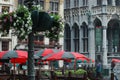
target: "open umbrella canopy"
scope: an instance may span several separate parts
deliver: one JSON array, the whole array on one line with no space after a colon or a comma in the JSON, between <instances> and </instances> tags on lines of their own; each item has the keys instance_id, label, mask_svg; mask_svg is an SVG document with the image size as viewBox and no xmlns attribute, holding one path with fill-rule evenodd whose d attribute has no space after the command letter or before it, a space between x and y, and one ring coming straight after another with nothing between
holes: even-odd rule
<instances>
[{"instance_id":1,"label":"open umbrella canopy","mask_svg":"<svg viewBox=\"0 0 120 80\"><path fill-rule=\"evenodd\" d=\"M81 57L81 60L85 60L89 61L91 60L84 55L77 52L71 52L59 51L59 52L51 54L42 58L42 60L49 60L47 61L56 60L61 60L74 59L80 59Z\"/></svg>"},{"instance_id":2,"label":"open umbrella canopy","mask_svg":"<svg viewBox=\"0 0 120 80\"><path fill-rule=\"evenodd\" d=\"M37 51L34 56L35 57L37 58L38 55L39 59L41 57L43 57L49 54L59 52L61 50L55 49L43 49L38 51Z\"/></svg>"},{"instance_id":3,"label":"open umbrella canopy","mask_svg":"<svg viewBox=\"0 0 120 80\"><path fill-rule=\"evenodd\" d=\"M0 60L4 60L8 59L12 61L10 62L20 63L26 61L28 57L28 52L27 51L17 50L12 50L8 51L4 51L0 52Z\"/></svg>"},{"instance_id":4,"label":"open umbrella canopy","mask_svg":"<svg viewBox=\"0 0 120 80\"><path fill-rule=\"evenodd\" d=\"M120 59L112 59L112 62L120 63Z\"/></svg>"}]
</instances>

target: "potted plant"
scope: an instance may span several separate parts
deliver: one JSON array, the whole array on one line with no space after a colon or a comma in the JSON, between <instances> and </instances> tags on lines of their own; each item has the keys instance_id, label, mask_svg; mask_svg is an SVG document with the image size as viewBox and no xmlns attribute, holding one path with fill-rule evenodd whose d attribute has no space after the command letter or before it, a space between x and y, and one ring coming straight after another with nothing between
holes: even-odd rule
<instances>
[{"instance_id":1,"label":"potted plant","mask_svg":"<svg viewBox=\"0 0 120 80\"><path fill-rule=\"evenodd\" d=\"M75 75L81 77L83 77L86 72L87 74L87 71L83 69L77 69L79 70L75 71Z\"/></svg>"}]
</instances>

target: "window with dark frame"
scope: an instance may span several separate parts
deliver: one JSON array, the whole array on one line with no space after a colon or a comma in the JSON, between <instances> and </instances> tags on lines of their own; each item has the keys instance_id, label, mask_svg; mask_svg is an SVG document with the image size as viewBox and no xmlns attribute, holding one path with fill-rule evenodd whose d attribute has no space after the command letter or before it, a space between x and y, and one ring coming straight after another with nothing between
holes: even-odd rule
<instances>
[{"instance_id":1,"label":"window with dark frame","mask_svg":"<svg viewBox=\"0 0 120 80\"><path fill-rule=\"evenodd\" d=\"M10 7L8 6L2 6L2 13L5 12L9 12Z\"/></svg>"},{"instance_id":2,"label":"window with dark frame","mask_svg":"<svg viewBox=\"0 0 120 80\"><path fill-rule=\"evenodd\" d=\"M88 0L83 0L83 6L87 6L88 4Z\"/></svg>"},{"instance_id":3,"label":"window with dark frame","mask_svg":"<svg viewBox=\"0 0 120 80\"><path fill-rule=\"evenodd\" d=\"M66 0L66 8L70 8L70 0Z\"/></svg>"},{"instance_id":4,"label":"window with dark frame","mask_svg":"<svg viewBox=\"0 0 120 80\"><path fill-rule=\"evenodd\" d=\"M66 26L65 29L65 39L64 37L65 41L65 51L71 51L71 34L70 27Z\"/></svg>"},{"instance_id":5,"label":"window with dark frame","mask_svg":"<svg viewBox=\"0 0 120 80\"><path fill-rule=\"evenodd\" d=\"M59 6L59 0L53 1L51 0L50 3L50 9L51 13L56 14L58 14Z\"/></svg>"},{"instance_id":6,"label":"window with dark frame","mask_svg":"<svg viewBox=\"0 0 120 80\"><path fill-rule=\"evenodd\" d=\"M40 0L40 2L39 2L41 7L44 9L44 0Z\"/></svg>"},{"instance_id":7,"label":"window with dark frame","mask_svg":"<svg viewBox=\"0 0 120 80\"><path fill-rule=\"evenodd\" d=\"M74 0L74 7L78 7L79 5L79 0Z\"/></svg>"},{"instance_id":8,"label":"window with dark frame","mask_svg":"<svg viewBox=\"0 0 120 80\"><path fill-rule=\"evenodd\" d=\"M44 41L44 35L36 35L35 37L34 35L34 40L37 41Z\"/></svg>"},{"instance_id":9,"label":"window with dark frame","mask_svg":"<svg viewBox=\"0 0 120 80\"><path fill-rule=\"evenodd\" d=\"M82 37L83 43L83 52L88 52L88 28L86 24L83 24L82 28L83 30L83 39Z\"/></svg>"},{"instance_id":10,"label":"window with dark frame","mask_svg":"<svg viewBox=\"0 0 120 80\"><path fill-rule=\"evenodd\" d=\"M115 4L116 6L120 6L120 0L115 0Z\"/></svg>"},{"instance_id":11,"label":"window with dark frame","mask_svg":"<svg viewBox=\"0 0 120 80\"><path fill-rule=\"evenodd\" d=\"M102 0L97 0L97 5L100 6L102 5Z\"/></svg>"},{"instance_id":12,"label":"window with dark frame","mask_svg":"<svg viewBox=\"0 0 120 80\"><path fill-rule=\"evenodd\" d=\"M9 41L2 41L2 51L10 50L9 49Z\"/></svg>"},{"instance_id":13,"label":"window with dark frame","mask_svg":"<svg viewBox=\"0 0 120 80\"><path fill-rule=\"evenodd\" d=\"M108 4L108 5L112 5L112 0L107 0Z\"/></svg>"},{"instance_id":14,"label":"window with dark frame","mask_svg":"<svg viewBox=\"0 0 120 80\"><path fill-rule=\"evenodd\" d=\"M79 52L79 27L76 25L75 24L73 31L74 29L74 48L75 52Z\"/></svg>"}]
</instances>

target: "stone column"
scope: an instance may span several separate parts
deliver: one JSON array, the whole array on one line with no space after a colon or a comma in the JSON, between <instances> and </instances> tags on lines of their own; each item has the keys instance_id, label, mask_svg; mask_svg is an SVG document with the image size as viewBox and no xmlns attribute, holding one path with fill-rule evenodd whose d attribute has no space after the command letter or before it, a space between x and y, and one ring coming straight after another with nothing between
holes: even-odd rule
<instances>
[{"instance_id":1,"label":"stone column","mask_svg":"<svg viewBox=\"0 0 120 80\"><path fill-rule=\"evenodd\" d=\"M59 13L63 18L64 12L64 0L60 0L59 5L60 3L59 8Z\"/></svg>"},{"instance_id":2,"label":"stone column","mask_svg":"<svg viewBox=\"0 0 120 80\"><path fill-rule=\"evenodd\" d=\"M107 37L106 33L107 34L105 25L103 28L103 48L102 46L103 52L103 68L107 67Z\"/></svg>"},{"instance_id":3,"label":"stone column","mask_svg":"<svg viewBox=\"0 0 120 80\"><path fill-rule=\"evenodd\" d=\"M49 45L50 41L49 43L49 38L45 37L44 43L46 44L44 45Z\"/></svg>"},{"instance_id":4,"label":"stone column","mask_svg":"<svg viewBox=\"0 0 120 80\"><path fill-rule=\"evenodd\" d=\"M107 0L102 0L102 4L104 5L107 5Z\"/></svg>"},{"instance_id":5,"label":"stone column","mask_svg":"<svg viewBox=\"0 0 120 80\"><path fill-rule=\"evenodd\" d=\"M89 25L88 38L88 46L89 58L95 60L95 33L94 35L95 31L94 33L94 28L92 24L90 25Z\"/></svg>"},{"instance_id":6,"label":"stone column","mask_svg":"<svg viewBox=\"0 0 120 80\"><path fill-rule=\"evenodd\" d=\"M50 7L50 0L44 0L45 2L44 7L46 12L47 11L48 11Z\"/></svg>"},{"instance_id":7,"label":"stone column","mask_svg":"<svg viewBox=\"0 0 120 80\"><path fill-rule=\"evenodd\" d=\"M71 30L71 51L74 51L74 41L73 40L74 36L74 32L75 31Z\"/></svg>"},{"instance_id":8,"label":"stone column","mask_svg":"<svg viewBox=\"0 0 120 80\"><path fill-rule=\"evenodd\" d=\"M115 0L112 0L112 5L115 6Z\"/></svg>"},{"instance_id":9,"label":"stone column","mask_svg":"<svg viewBox=\"0 0 120 80\"><path fill-rule=\"evenodd\" d=\"M95 32L93 24L92 17L91 8L90 8L88 13L86 13L88 21L88 30L89 28L88 33L88 46L89 58L95 60Z\"/></svg>"}]
</instances>

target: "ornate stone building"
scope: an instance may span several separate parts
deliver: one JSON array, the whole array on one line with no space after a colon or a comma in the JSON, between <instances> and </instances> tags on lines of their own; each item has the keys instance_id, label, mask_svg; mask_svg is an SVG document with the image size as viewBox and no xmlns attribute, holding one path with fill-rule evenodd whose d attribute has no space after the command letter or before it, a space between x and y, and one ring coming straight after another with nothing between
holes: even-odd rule
<instances>
[{"instance_id":1,"label":"ornate stone building","mask_svg":"<svg viewBox=\"0 0 120 80\"><path fill-rule=\"evenodd\" d=\"M65 22L64 39L64 49L67 51L76 51L84 54L97 61L99 61L103 63L103 66L107 66L110 63L112 58L120 58L120 17L119 19L120 13L120 0L64 0L64 14Z\"/></svg>"},{"instance_id":2,"label":"ornate stone building","mask_svg":"<svg viewBox=\"0 0 120 80\"><path fill-rule=\"evenodd\" d=\"M11 35L11 30L10 33L7 35L0 34L0 51L5 50L10 50L14 49L14 48L17 43L17 38L16 37ZM0 14L4 12L5 11L10 12L14 11L17 5L17 0L1 0L0 3Z\"/></svg>"}]
</instances>

